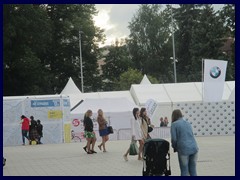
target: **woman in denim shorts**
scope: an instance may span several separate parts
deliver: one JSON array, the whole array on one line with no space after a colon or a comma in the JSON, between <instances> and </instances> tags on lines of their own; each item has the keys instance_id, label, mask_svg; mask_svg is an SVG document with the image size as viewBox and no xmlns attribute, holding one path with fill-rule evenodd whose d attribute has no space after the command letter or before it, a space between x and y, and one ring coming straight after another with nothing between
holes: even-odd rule
<instances>
[{"instance_id":1,"label":"woman in denim shorts","mask_svg":"<svg viewBox=\"0 0 240 180\"><path fill-rule=\"evenodd\" d=\"M84 137L86 138L87 142L87 154L92 154L97 152L95 150L94 152L94 147L96 140L96 139L93 129L93 122L91 118L92 114L92 112L93 111L89 110L85 113L84 122ZM92 145L92 148L90 148L90 145Z\"/></svg>"}]
</instances>

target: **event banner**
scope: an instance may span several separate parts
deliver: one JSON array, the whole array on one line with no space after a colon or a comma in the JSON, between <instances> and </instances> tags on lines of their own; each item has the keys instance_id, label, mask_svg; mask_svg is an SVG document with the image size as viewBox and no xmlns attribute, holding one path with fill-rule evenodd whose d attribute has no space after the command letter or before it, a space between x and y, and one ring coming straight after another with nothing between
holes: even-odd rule
<instances>
[{"instance_id":1,"label":"event banner","mask_svg":"<svg viewBox=\"0 0 240 180\"><path fill-rule=\"evenodd\" d=\"M206 102L217 102L222 100L222 98L224 87L225 77L226 75L227 61L219 60L213 60L205 59L204 64L204 84L203 101Z\"/></svg>"}]
</instances>

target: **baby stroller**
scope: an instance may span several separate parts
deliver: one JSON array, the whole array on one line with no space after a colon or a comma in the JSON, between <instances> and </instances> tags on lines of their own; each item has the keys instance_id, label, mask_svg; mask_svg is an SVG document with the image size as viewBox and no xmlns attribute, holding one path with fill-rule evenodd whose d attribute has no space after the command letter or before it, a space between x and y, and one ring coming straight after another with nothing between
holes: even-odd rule
<instances>
[{"instance_id":1,"label":"baby stroller","mask_svg":"<svg viewBox=\"0 0 240 180\"><path fill-rule=\"evenodd\" d=\"M163 175L167 176L171 175L170 160L169 146L169 142L163 139L150 139L145 141L143 151L143 172L142 170L143 176L163 176ZM168 164L169 168L167 168L167 164Z\"/></svg>"}]
</instances>

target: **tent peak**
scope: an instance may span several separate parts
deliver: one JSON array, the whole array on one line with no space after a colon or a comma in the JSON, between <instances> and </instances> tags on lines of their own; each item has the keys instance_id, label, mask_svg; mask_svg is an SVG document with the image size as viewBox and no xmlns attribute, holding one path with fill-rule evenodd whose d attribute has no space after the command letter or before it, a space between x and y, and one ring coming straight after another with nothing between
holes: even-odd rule
<instances>
[{"instance_id":1,"label":"tent peak","mask_svg":"<svg viewBox=\"0 0 240 180\"><path fill-rule=\"evenodd\" d=\"M148 78L146 74L144 74L142 81L140 83L141 85L150 84L151 84L151 83Z\"/></svg>"},{"instance_id":2,"label":"tent peak","mask_svg":"<svg viewBox=\"0 0 240 180\"><path fill-rule=\"evenodd\" d=\"M71 77L70 77L67 83L64 88L60 94L78 94L82 92L78 89L78 88L74 82Z\"/></svg>"}]
</instances>

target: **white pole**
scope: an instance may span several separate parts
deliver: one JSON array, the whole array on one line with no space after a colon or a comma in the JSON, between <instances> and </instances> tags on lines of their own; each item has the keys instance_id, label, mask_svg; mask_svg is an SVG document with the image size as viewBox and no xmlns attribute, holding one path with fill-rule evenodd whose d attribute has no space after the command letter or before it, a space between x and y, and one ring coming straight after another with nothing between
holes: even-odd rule
<instances>
[{"instance_id":1,"label":"white pole","mask_svg":"<svg viewBox=\"0 0 240 180\"><path fill-rule=\"evenodd\" d=\"M83 82L83 70L82 61L82 57L81 42L81 35L82 31L79 30L79 42L80 56L80 65L81 79L81 87L82 93L84 93Z\"/></svg>"},{"instance_id":2,"label":"white pole","mask_svg":"<svg viewBox=\"0 0 240 180\"><path fill-rule=\"evenodd\" d=\"M202 101L203 103L204 93L204 59L202 59Z\"/></svg>"},{"instance_id":3,"label":"white pole","mask_svg":"<svg viewBox=\"0 0 240 180\"><path fill-rule=\"evenodd\" d=\"M171 4L171 14L172 28L172 37L173 51L173 57L174 71L174 82L177 83L176 68L175 52L175 46L174 35L174 31L173 24L174 26L173 21L172 6Z\"/></svg>"}]
</instances>

